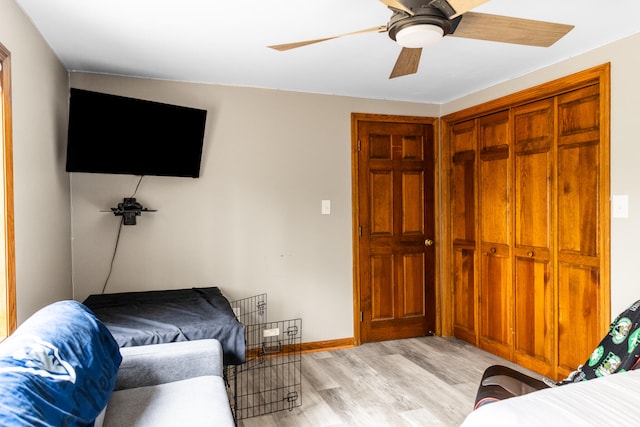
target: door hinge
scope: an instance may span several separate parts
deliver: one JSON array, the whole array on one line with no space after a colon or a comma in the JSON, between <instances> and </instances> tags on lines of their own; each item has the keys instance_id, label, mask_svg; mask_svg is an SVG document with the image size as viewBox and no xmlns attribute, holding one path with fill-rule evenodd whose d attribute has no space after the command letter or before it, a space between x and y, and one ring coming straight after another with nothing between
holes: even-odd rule
<instances>
[{"instance_id":1,"label":"door hinge","mask_svg":"<svg viewBox=\"0 0 640 427\"><path fill-rule=\"evenodd\" d=\"M363 232L362 227L363 226L359 226L358 229L359 236L362 237Z\"/></svg>"},{"instance_id":2,"label":"door hinge","mask_svg":"<svg viewBox=\"0 0 640 427\"><path fill-rule=\"evenodd\" d=\"M360 152L361 150L361 142L359 139L357 142L357 151Z\"/></svg>"},{"instance_id":3,"label":"door hinge","mask_svg":"<svg viewBox=\"0 0 640 427\"><path fill-rule=\"evenodd\" d=\"M360 313L361 322L364 322L364 314L362 310Z\"/></svg>"}]
</instances>

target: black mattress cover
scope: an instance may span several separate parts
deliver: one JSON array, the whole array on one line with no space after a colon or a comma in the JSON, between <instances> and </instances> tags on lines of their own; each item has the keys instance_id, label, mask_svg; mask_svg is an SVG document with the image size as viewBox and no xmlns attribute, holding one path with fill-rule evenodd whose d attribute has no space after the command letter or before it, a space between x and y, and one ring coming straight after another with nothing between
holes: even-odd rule
<instances>
[{"instance_id":1,"label":"black mattress cover","mask_svg":"<svg viewBox=\"0 0 640 427\"><path fill-rule=\"evenodd\" d=\"M228 301L217 287L187 289L117 293L113 294L91 295L83 302L108 328L120 347L134 346L200 339L215 338L221 343L224 355L224 365L245 363L245 326L238 321Z\"/></svg>"}]
</instances>

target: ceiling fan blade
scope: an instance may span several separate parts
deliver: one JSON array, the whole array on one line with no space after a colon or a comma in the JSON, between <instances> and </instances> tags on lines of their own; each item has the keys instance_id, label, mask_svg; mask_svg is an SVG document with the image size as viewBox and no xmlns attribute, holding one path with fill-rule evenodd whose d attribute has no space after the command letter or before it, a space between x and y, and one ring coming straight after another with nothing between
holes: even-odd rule
<instances>
[{"instance_id":1,"label":"ceiling fan blade","mask_svg":"<svg viewBox=\"0 0 640 427\"><path fill-rule=\"evenodd\" d=\"M472 12L468 12L463 15L458 26L450 36L474 39L542 47L548 47L552 45L575 27L575 26L541 21Z\"/></svg>"},{"instance_id":2,"label":"ceiling fan blade","mask_svg":"<svg viewBox=\"0 0 640 427\"><path fill-rule=\"evenodd\" d=\"M403 11L407 13L411 16L414 16L414 12L399 1L397 0L380 0L382 3L389 7L394 9Z\"/></svg>"},{"instance_id":3,"label":"ceiling fan blade","mask_svg":"<svg viewBox=\"0 0 640 427\"><path fill-rule=\"evenodd\" d=\"M268 46L269 48L280 51L284 51L305 46L346 36L369 33L377 32L379 33L387 31L387 26L386 25L380 26L357 31L333 36L322 38L310 40L284 44Z\"/></svg>"},{"instance_id":4,"label":"ceiling fan blade","mask_svg":"<svg viewBox=\"0 0 640 427\"><path fill-rule=\"evenodd\" d=\"M414 74L417 72L421 56L422 48L402 48L395 65L389 78L391 79L407 75Z\"/></svg>"},{"instance_id":5,"label":"ceiling fan blade","mask_svg":"<svg viewBox=\"0 0 640 427\"><path fill-rule=\"evenodd\" d=\"M480 5L488 2L490 0L435 0L432 4L442 10L447 16L450 19L454 18L463 14L475 8Z\"/></svg>"}]
</instances>

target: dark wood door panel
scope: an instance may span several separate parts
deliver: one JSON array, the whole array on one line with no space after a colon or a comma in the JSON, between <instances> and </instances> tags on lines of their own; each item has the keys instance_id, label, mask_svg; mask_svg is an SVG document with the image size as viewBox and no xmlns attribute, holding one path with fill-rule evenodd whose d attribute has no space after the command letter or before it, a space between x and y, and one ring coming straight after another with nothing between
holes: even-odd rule
<instances>
[{"instance_id":1,"label":"dark wood door panel","mask_svg":"<svg viewBox=\"0 0 640 427\"><path fill-rule=\"evenodd\" d=\"M435 265L435 249L428 243L434 239L433 188L434 177L433 158L433 126L429 124L361 121L357 129L359 145L357 168L358 186L357 204L359 231L359 305L361 313L360 334L361 341L365 342L425 335L435 329L434 295Z\"/></svg>"}]
</instances>

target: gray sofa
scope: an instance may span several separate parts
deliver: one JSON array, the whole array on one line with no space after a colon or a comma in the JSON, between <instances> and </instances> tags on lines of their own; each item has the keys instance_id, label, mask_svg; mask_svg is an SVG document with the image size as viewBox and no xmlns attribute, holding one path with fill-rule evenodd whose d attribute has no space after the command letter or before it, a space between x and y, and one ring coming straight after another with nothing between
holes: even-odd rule
<instances>
[{"instance_id":1,"label":"gray sofa","mask_svg":"<svg viewBox=\"0 0 640 427\"><path fill-rule=\"evenodd\" d=\"M212 339L120 348L109 331L88 308L76 301L61 301L45 307L26 320L13 334L0 344L0 425L4 427L34 426L39 427L63 426L72 427L124 427L143 426L162 427L235 426L223 379L223 355L220 343Z\"/></svg>"},{"instance_id":2,"label":"gray sofa","mask_svg":"<svg viewBox=\"0 0 640 427\"><path fill-rule=\"evenodd\" d=\"M141 426L166 427L183 426L235 426L230 408L223 379L222 350L220 343L212 339L142 346L121 348L122 360L116 379L115 389L103 414L103 427Z\"/></svg>"}]
</instances>

